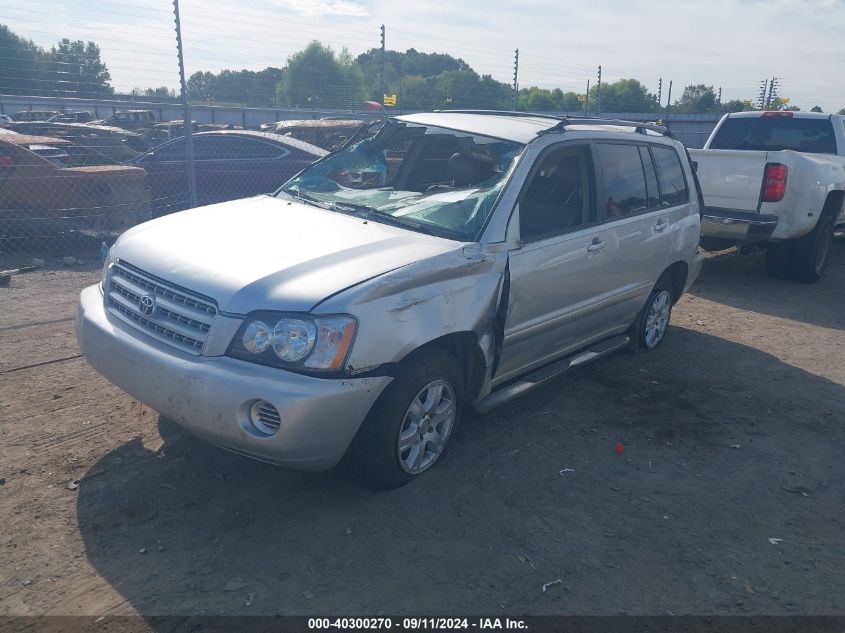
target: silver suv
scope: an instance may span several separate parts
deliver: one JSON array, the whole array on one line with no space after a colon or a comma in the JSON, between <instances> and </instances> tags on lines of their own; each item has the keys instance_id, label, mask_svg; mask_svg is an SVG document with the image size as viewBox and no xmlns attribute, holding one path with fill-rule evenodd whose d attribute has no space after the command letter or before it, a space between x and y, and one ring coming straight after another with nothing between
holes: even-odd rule
<instances>
[{"instance_id":1,"label":"silver suv","mask_svg":"<svg viewBox=\"0 0 845 633\"><path fill-rule=\"evenodd\" d=\"M466 407L484 412L570 369L618 349L651 350L662 344L674 304L699 272L699 194L684 147L656 126L618 121L560 118L512 113L461 111L409 115L388 119L373 137L351 139L344 148L311 165L274 194L194 209L154 220L123 233L108 255L101 283L81 292L77 324L79 344L91 364L119 387L196 434L237 453L291 467L318 470L334 467L343 457L374 487L398 487L438 463Z\"/></svg>"}]
</instances>

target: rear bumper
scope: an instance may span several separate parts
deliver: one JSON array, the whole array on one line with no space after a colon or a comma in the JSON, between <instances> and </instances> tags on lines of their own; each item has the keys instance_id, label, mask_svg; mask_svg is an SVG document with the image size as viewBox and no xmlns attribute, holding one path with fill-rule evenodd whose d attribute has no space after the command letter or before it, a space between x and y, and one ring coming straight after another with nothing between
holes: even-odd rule
<instances>
[{"instance_id":1,"label":"rear bumper","mask_svg":"<svg viewBox=\"0 0 845 633\"><path fill-rule=\"evenodd\" d=\"M779 220L778 216L739 211L730 209L706 208L701 221L701 233L704 237L747 242L757 242L764 241L770 238L775 230Z\"/></svg>"}]
</instances>

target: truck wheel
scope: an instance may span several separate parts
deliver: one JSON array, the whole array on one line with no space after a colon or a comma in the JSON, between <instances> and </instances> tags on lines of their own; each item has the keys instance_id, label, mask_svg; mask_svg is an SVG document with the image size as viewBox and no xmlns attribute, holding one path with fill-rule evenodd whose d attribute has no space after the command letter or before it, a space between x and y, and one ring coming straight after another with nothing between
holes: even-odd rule
<instances>
[{"instance_id":1,"label":"truck wheel","mask_svg":"<svg viewBox=\"0 0 845 633\"><path fill-rule=\"evenodd\" d=\"M792 246L792 242L784 242L776 243L772 242L767 244L765 254L765 265L768 276L778 279L788 279L792 273L791 258Z\"/></svg>"},{"instance_id":2,"label":"truck wheel","mask_svg":"<svg viewBox=\"0 0 845 633\"><path fill-rule=\"evenodd\" d=\"M815 283L821 278L827 266L834 233L834 222L832 217L828 215L822 215L812 232L796 241L792 259L793 275L800 281L807 283Z\"/></svg>"},{"instance_id":3,"label":"truck wheel","mask_svg":"<svg viewBox=\"0 0 845 633\"><path fill-rule=\"evenodd\" d=\"M630 353L638 353L653 350L660 346L665 337L671 316L672 306L672 294L666 286L659 284L653 289L635 322L631 326L629 333L631 341L627 349Z\"/></svg>"},{"instance_id":4,"label":"truck wheel","mask_svg":"<svg viewBox=\"0 0 845 633\"><path fill-rule=\"evenodd\" d=\"M460 417L463 401L463 385L457 361L453 356L437 347L413 353L401 364L399 373L374 405L353 444L355 466L366 485L381 490L397 488L406 484L433 466L443 457L449 440Z\"/></svg>"}]
</instances>

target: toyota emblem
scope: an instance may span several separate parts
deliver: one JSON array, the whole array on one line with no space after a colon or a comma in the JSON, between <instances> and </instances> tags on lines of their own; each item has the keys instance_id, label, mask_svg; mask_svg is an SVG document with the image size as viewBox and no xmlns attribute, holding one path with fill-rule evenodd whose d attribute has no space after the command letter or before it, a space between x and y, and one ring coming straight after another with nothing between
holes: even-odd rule
<instances>
[{"instance_id":1,"label":"toyota emblem","mask_svg":"<svg viewBox=\"0 0 845 633\"><path fill-rule=\"evenodd\" d=\"M156 309L156 304L154 296L148 294L143 296L139 300L139 305L140 311L143 315L148 317L153 315Z\"/></svg>"}]
</instances>

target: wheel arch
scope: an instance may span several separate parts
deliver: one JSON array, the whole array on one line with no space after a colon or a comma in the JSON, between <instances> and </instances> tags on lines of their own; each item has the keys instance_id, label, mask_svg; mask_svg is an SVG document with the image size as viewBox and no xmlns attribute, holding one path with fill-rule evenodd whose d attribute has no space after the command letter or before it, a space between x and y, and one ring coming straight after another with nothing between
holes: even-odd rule
<instances>
[{"instance_id":1,"label":"wheel arch","mask_svg":"<svg viewBox=\"0 0 845 633\"><path fill-rule=\"evenodd\" d=\"M672 294L673 304L677 303L684 291L689 273L689 267L687 263L683 261L676 261L665 269L655 284L655 287L666 286Z\"/></svg>"},{"instance_id":2,"label":"wheel arch","mask_svg":"<svg viewBox=\"0 0 845 633\"><path fill-rule=\"evenodd\" d=\"M479 395L486 376L486 357L476 333L472 331L460 331L444 335L429 341L411 351L397 363L401 366L413 361L413 357L424 352L429 349L436 348L445 351L455 358L458 363L463 381L464 394L468 403L473 402Z\"/></svg>"}]
</instances>

